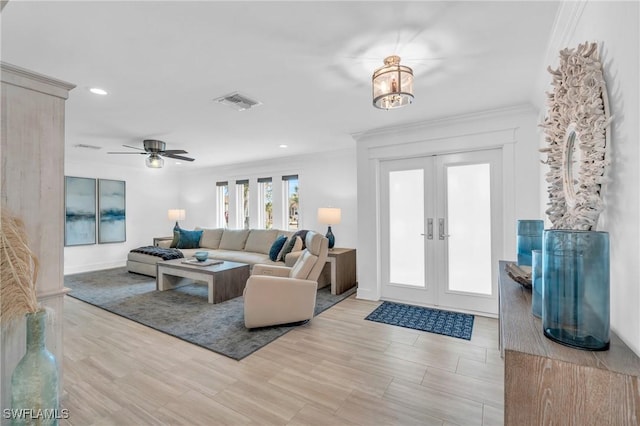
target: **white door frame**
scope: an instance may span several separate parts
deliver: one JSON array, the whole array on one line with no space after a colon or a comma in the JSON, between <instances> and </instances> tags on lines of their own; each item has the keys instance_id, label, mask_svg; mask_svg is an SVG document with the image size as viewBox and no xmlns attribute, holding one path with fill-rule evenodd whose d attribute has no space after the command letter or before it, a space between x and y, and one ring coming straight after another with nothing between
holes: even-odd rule
<instances>
[{"instance_id":1,"label":"white door frame","mask_svg":"<svg viewBox=\"0 0 640 426\"><path fill-rule=\"evenodd\" d=\"M380 173L380 162L386 160L420 157L441 154L498 148L502 148L502 166L503 178L502 187L503 239L502 243L503 251L501 258L505 258L505 253L510 252L510 248L515 247L515 145L517 141L515 137L515 128L510 127L497 130L475 133L432 140L422 140L400 144L392 142L368 147L366 159L359 157L358 168L363 167L368 180L375 183L375 205L371 205L371 209L375 212L375 244L369 247L358 248L365 257L374 256L376 260L375 279L375 288L358 288L358 298L370 300L380 300L382 280L381 267L381 236L380 211L381 205L380 198L381 184L379 179Z\"/></svg>"},{"instance_id":2,"label":"white door frame","mask_svg":"<svg viewBox=\"0 0 640 426\"><path fill-rule=\"evenodd\" d=\"M380 160L380 240L381 299L437 307L494 316L498 314L498 303L497 272L493 266L501 258L502 248L502 184L503 178L501 157L502 148L487 149L390 160ZM456 291L448 289L448 247L449 239L439 237L439 233L448 234L449 230L447 207L447 168L453 166L471 165L472 164L489 164L491 173L491 263L490 294L469 293L461 291ZM420 170L424 171L422 193L424 210L421 224L414 223L411 228L417 236L422 232L423 242L424 286L398 283L390 281L390 218L388 210L391 206L390 193L390 174L395 171ZM440 230L439 221L443 221L444 229ZM412 238L414 233L410 233L403 238Z\"/></svg>"}]
</instances>

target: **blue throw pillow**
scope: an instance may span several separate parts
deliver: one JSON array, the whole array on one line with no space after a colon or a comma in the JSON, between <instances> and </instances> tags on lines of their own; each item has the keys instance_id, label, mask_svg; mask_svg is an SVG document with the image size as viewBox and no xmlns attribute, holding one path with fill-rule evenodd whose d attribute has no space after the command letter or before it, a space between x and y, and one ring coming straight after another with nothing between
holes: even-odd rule
<instances>
[{"instance_id":1,"label":"blue throw pillow","mask_svg":"<svg viewBox=\"0 0 640 426\"><path fill-rule=\"evenodd\" d=\"M179 226L176 230L175 226L173 232L173 237L172 241L170 245L170 248L176 248L180 237L180 230Z\"/></svg>"},{"instance_id":2,"label":"blue throw pillow","mask_svg":"<svg viewBox=\"0 0 640 426\"><path fill-rule=\"evenodd\" d=\"M276 261L279 254L287 239L287 237L283 235L282 235L277 238L276 239L272 245L269 252L269 256L272 261Z\"/></svg>"},{"instance_id":3,"label":"blue throw pillow","mask_svg":"<svg viewBox=\"0 0 640 426\"><path fill-rule=\"evenodd\" d=\"M179 232L180 236L176 248L181 249L186 249L199 248L200 239L202 235L203 231L201 230L195 231L191 231L180 229Z\"/></svg>"}]
</instances>

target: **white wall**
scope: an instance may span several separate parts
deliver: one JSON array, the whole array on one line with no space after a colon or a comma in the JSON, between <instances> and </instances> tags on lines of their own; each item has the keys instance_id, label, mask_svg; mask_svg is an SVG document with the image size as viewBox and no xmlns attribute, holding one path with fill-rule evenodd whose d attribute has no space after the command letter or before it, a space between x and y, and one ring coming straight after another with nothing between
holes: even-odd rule
<instances>
[{"instance_id":1,"label":"white wall","mask_svg":"<svg viewBox=\"0 0 640 426\"><path fill-rule=\"evenodd\" d=\"M558 52L565 47L573 48L586 41L598 41L609 96L610 110L614 118L612 127L610 149L612 163L609 169L610 182L604 189L606 207L597 229L610 233L611 328L640 356L640 230L640 148L640 110L639 106L640 90L640 33L640 4L636 2L565 2L560 9L549 46L546 62L541 68L540 80L545 84L538 84L536 103L541 112L545 111L543 94L551 80L550 75L544 70L548 64L556 68L559 61Z\"/></svg>"},{"instance_id":2,"label":"white wall","mask_svg":"<svg viewBox=\"0 0 640 426\"><path fill-rule=\"evenodd\" d=\"M175 172L164 169L158 169L105 166L100 164L65 162L65 176L71 176L122 180L126 181L126 242L122 243L99 244L68 247L64 248L64 274L70 274L121 266L125 265L128 251L136 247L152 244L153 237L171 235L172 224L167 217L167 211L177 206L179 199L179 183Z\"/></svg>"},{"instance_id":3,"label":"white wall","mask_svg":"<svg viewBox=\"0 0 640 426\"><path fill-rule=\"evenodd\" d=\"M186 219L180 224L185 228L191 229L197 226L206 227L216 227L216 181L229 181L230 218L235 210L234 186L237 179L250 179L250 209L251 227L261 227L257 222L255 195L257 187L256 178L273 177L274 193L280 186L281 176L295 174L299 175L299 192L300 196L299 211L300 229L311 229L325 234L328 226L317 223L317 209L321 207L340 207L342 214L341 224L331 226L336 238L336 247L344 247L355 248L357 241L357 219L356 152L354 147L342 150L263 161L209 168L187 173L181 176L180 199L179 207L186 209ZM274 227L282 230L283 226L276 211L280 206L274 194Z\"/></svg>"},{"instance_id":4,"label":"white wall","mask_svg":"<svg viewBox=\"0 0 640 426\"><path fill-rule=\"evenodd\" d=\"M100 164L66 162L65 175L70 176L111 179L126 181L127 242L121 243L103 244L69 247L64 248L64 273L68 274L124 266L128 252L133 248L151 244L153 237L171 235L173 224L167 218L167 210L174 208L186 209L186 219L179 224L184 228L191 229L197 226L216 227L216 212L215 182L225 180L250 179L255 196L256 178L272 176L279 184L282 175L299 174L301 229L313 229L325 234L326 226L317 223L317 208L322 207L340 207L342 211L342 222L332 226L338 247L356 247L357 239L356 213L357 205L356 186L355 147L343 150L257 162L179 172L166 169L158 169L105 166ZM253 214L252 227L258 227ZM282 223L274 223L275 227L282 228Z\"/></svg>"},{"instance_id":5,"label":"white wall","mask_svg":"<svg viewBox=\"0 0 640 426\"><path fill-rule=\"evenodd\" d=\"M503 163L503 251L501 259L516 259L516 219L539 219L539 182L534 177L538 175L538 164L539 160L537 118L534 110L529 106L516 106L497 110L482 112L392 128L372 131L357 135L358 187L358 272L359 278L358 297L373 300L380 299L381 272L379 214L379 162L385 159L414 157L440 153L448 153L469 150L502 147Z\"/></svg>"}]
</instances>

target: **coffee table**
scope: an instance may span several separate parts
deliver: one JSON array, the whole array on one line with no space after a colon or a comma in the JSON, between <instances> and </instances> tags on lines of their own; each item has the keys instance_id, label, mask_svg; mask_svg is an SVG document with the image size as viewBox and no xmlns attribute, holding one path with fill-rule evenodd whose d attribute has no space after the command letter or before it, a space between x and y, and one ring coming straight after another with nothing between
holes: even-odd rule
<instances>
[{"instance_id":1,"label":"coffee table","mask_svg":"<svg viewBox=\"0 0 640 426\"><path fill-rule=\"evenodd\" d=\"M204 282L208 285L208 302L213 304L222 302L242 295L247 280L250 274L248 264L226 261L219 264L207 266L201 266L183 263L183 259L176 259L157 263L156 289L160 291L171 290L182 286L191 284L195 281Z\"/></svg>"}]
</instances>

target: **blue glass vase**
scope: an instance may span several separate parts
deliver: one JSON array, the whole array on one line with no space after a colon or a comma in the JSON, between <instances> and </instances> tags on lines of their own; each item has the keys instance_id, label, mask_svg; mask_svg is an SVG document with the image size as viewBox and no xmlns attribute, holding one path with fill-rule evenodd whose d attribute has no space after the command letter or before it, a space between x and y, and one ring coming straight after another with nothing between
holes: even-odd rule
<instances>
[{"instance_id":1,"label":"blue glass vase","mask_svg":"<svg viewBox=\"0 0 640 426\"><path fill-rule=\"evenodd\" d=\"M542 235L544 228L544 222L541 220L517 220L517 264L521 266L532 266L532 250L538 250L542 249Z\"/></svg>"},{"instance_id":2,"label":"blue glass vase","mask_svg":"<svg viewBox=\"0 0 640 426\"><path fill-rule=\"evenodd\" d=\"M331 226L328 226L328 230L325 236L328 240L328 248L331 249L334 247L335 243L335 237L333 233L332 232Z\"/></svg>"},{"instance_id":3,"label":"blue glass vase","mask_svg":"<svg viewBox=\"0 0 640 426\"><path fill-rule=\"evenodd\" d=\"M543 265L543 294L542 323L545 336L561 344L584 350L607 350L609 346L610 312L609 253L609 236L607 232L567 230L546 230L544 234Z\"/></svg>"},{"instance_id":4,"label":"blue glass vase","mask_svg":"<svg viewBox=\"0 0 640 426\"><path fill-rule=\"evenodd\" d=\"M542 277L542 250L532 250L532 314L540 319L542 315L542 284L543 286Z\"/></svg>"},{"instance_id":5,"label":"blue glass vase","mask_svg":"<svg viewBox=\"0 0 640 426\"><path fill-rule=\"evenodd\" d=\"M46 333L45 324L46 310L41 310L34 313L26 314L27 334L27 346L25 354L16 367L11 378L12 410L23 414L13 417L12 425L57 425L59 416L58 370L55 358L47 349L45 345L45 337Z\"/></svg>"}]
</instances>

